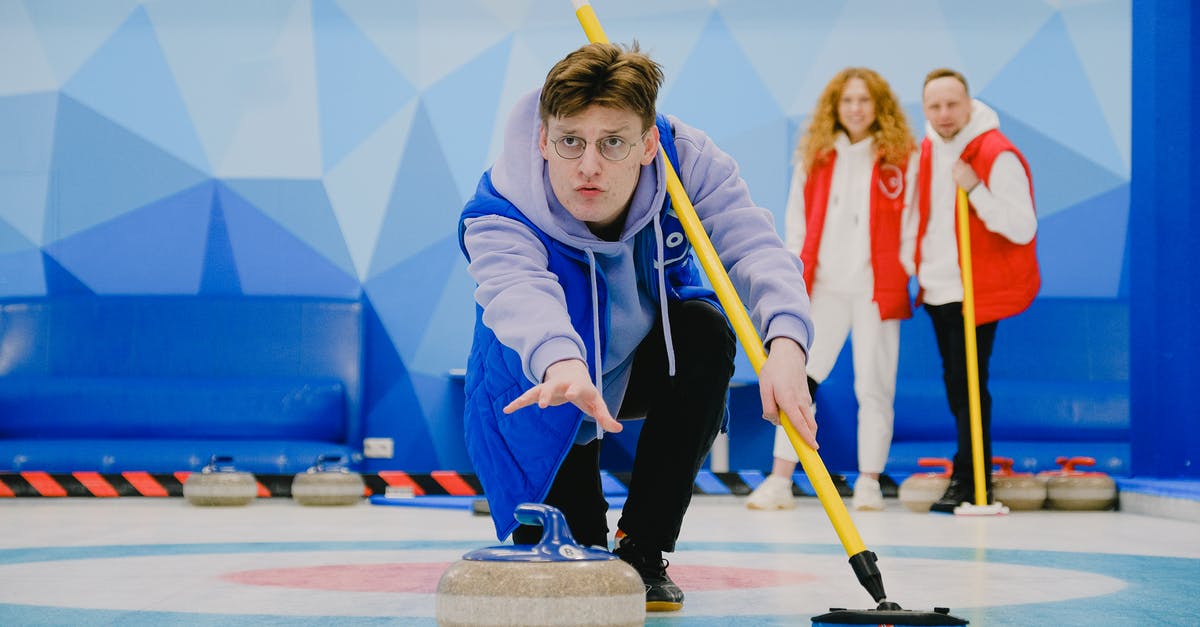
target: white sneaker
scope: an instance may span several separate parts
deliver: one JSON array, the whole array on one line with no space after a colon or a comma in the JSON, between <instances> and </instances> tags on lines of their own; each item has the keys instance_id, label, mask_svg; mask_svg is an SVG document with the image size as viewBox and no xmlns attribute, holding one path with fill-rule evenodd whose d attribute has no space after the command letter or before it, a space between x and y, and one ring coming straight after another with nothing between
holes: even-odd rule
<instances>
[{"instance_id":1,"label":"white sneaker","mask_svg":"<svg viewBox=\"0 0 1200 627\"><path fill-rule=\"evenodd\" d=\"M879 481L864 475L859 475L854 485L854 491L852 499L852 505L855 510L866 511L881 511L885 509L883 498Z\"/></svg>"},{"instance_id":2,"label":"white sneaker","mask_svg":"<svg viewBox=\"0 0 1200 627\"><path fill-rule=\"evenodd\" d=\"M749 509L760 510L784 510L796 508L795 496L793 496L791 479L771 474L747 497L746 505Z\"/></svg>"}]
</instances>

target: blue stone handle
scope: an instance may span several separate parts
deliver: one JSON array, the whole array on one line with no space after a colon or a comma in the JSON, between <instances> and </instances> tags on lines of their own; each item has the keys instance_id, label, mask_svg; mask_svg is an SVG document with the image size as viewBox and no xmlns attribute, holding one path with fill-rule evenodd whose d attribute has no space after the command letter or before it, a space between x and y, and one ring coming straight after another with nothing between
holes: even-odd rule
<instances>
[{"instance_id":1,"label":"blue stone handle","mask_svg":"<svg viewBox=\"0 0 1200 627\"><path fill-rule=\"evenodd\" d=\"M549 552L557 552L556 547L564 545L578 546L573 537L562 512L555 507L540 503L523 503L518 506L514 513L515 520L526 525L535 525L543 527L543 534L538 546L555 547Z\"/></svg>"}]
</instances>

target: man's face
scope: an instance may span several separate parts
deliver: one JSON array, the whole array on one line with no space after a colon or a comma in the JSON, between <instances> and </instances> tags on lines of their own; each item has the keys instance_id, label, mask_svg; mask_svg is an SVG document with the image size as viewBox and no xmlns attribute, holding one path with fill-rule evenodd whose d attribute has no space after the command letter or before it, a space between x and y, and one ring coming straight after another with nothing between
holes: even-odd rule
<instances>
[{"instance_id":1,"label":"man's face","mask_svg":"<svg viewBox=\"0 0 1200 627\"><path fill-rule=\"evenodd\" d=\"M658 149L658 130L653 126L643 135L639 116L632 112L591 105L580 114L570 117L550 118L541 128L539 142L540 152L548 164L551 186L557 198L573 217L585 223L593 233L612 226L623 219L637 184L641 167L653 161ZM559 153L568 154L584 146L582 155L576 158L563 158ZM608 157L619 156L626 146L629 150L623 159L613 160Z\"/></svg>"},{"instance_id":2,"label":"man's face","mask_svg":"<svg viewBox=\"0 0 1200 627\"><path fill-rule=\"evenodd\" d=\"M971 102L965 86L956 78L948 76L935 79L925 85L923 97L923 108L926 119L942 138L948 140L953 138L968 123L971 109Z\"/></svg>"}]
</instances>

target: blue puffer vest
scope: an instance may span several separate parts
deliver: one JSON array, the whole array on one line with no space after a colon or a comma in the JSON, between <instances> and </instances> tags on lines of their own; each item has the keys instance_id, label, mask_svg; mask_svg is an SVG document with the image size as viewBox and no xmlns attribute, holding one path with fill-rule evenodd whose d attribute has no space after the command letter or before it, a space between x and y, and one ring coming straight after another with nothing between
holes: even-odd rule
<instances>
[{"instance_id":1,"label":"blue puffer vest","mask_svg":"<svg viewBox=\"0 0 1200 627\"><path fill-rule=\"evenodd\" d=\"M535 384L525 376L519 354L502 344L482 320L482 307L477 306L476 321L465 381L464 427L467 451L487 497L498 539L503 540L518 526L512 514L520 503L542 501L549 491L557 470L569 451L585 415L571 403L543 409L534 405L506 415L501 409ZM565 245L544 233L494 189L487 171L460 216L459 231L460 246L469 259L463 240L466 219L495 214L523 223L540 239L548 254L549 270L558 276L566 297L570 321L587 348L586 360L593 379L596 350L603 356L608 336L605 279L601 272L597 277L600 347L595 346L589 260L585 251ZM674 301L702 298L720 308L713 292L704 286L689 244L667 198L657 218L663 232L667 298ZM658 294L657 241L653 223L635 235L635 259L640 279L651 294ZM669 122L660 114L656 121L669 160L678 168L678 159Z\"/></svg>"}]
</instances>

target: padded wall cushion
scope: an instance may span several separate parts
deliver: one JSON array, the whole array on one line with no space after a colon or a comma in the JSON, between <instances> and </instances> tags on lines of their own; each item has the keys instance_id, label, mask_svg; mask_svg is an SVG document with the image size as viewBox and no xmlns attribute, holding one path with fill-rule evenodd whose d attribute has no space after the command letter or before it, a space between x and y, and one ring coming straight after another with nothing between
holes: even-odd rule
<instances>
[{"instance_id":1,"label":"padded wall cushion","mask_svg":"<svg viewBox=\"0 0 1200 627\"><path fill-rule=\"evenodd\" d=\"M0 378L0 438L180 438L270 440L285 439L345 442L347 426L345 388L341 381L329 378L201 377L175 378L132 377L30 377L13 376Z\"/></svg>"}]
</instances>

